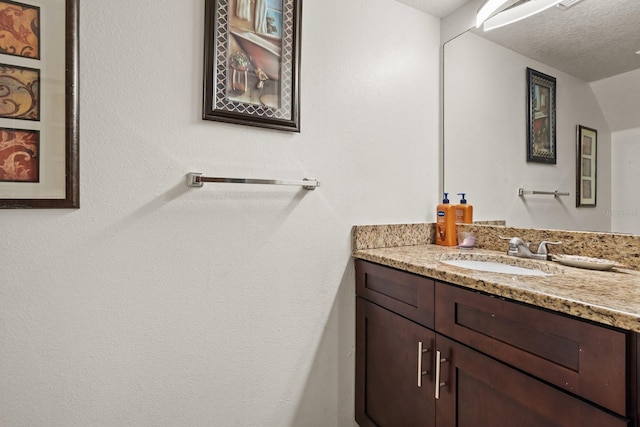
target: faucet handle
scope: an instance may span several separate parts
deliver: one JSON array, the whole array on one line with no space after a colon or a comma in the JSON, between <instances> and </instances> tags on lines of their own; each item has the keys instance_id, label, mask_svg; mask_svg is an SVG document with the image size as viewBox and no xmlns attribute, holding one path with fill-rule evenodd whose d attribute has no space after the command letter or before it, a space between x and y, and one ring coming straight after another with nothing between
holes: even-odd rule
<instances>
[{"instance_id":1,"label":"faucet handle","mask_svg":"<svg viewBox=\"0 0 640 427\"><path fill-rule=\"evenodd\" d=\"M523 238L517 237L508 237L498 236L500 239L505 240L509 240L509 246L512 246L525 245L528 249L530 242L524 242Z\"/></svg>"},{"instance_id":2,"label":"faucet handle","mask_svg":"<svg viewBox=\"0 0 640 427\"><path fill-rule=\"evenodd\" d=\"M563 243L561 242L556 242L542 241L539 246L537 252L537 254L542 255L547 255L548 253L547 245L559 245Z\"/></svg>"},{"instance_id":3,"label":"faucet handle","mask_svg":"<svg viewBox=\"0 0 640 427\"><path fill-rule=\"evenodd\" d=\"M522 239L519 237L508 237L498 236L500 239L509 241L509 245L516 245L522 243L527 245L528 247L528 243L524 243Z\"/></svg>"}]
</instances>

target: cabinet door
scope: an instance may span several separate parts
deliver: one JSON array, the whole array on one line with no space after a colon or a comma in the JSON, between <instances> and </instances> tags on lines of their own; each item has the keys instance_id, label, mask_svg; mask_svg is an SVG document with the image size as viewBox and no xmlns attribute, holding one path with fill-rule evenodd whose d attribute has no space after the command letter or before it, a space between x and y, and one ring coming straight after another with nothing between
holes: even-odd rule
<instances>
[{"instance_id":1,"label":"cabinet door","mask_svg":"<svg viewBox=\"0 0 640 427\"><path fill-rule=\"evenodd\" d=\"M445 337L437 334L436 347L445 361L440 361L440 386L436 417L438 427L541 427L562 427L591 426L595 427L628 426L627 420L610 414L564 392Z\"/></svg>"},{"instance_id":2,"label":"cabinet door","mask_svg":"<svg viewBox=\"0 0 640 427\"><path fill-rule=\"evenodd\" d=\"M356 420L361 426L400 427L427 427L434 426L435 414L433 359L434 332L357 296L356 304Z\"/></svg>"}]
</instances>

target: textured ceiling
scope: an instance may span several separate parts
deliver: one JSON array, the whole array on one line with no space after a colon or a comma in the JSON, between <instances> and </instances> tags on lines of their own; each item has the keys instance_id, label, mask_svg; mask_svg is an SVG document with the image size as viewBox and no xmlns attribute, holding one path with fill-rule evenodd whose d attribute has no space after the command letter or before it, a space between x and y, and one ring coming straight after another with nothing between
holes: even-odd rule
<instances>
[{"instance_id":1,"label":"textured ceiling","mask_svg":"<svg viewBox=\"0 0 640 427\"><path fill-rule=\"evenodd\" d=\"M640 56L634 52L640 51L640 0L585 0L564 11L555 7L516 23L484 33L479 30L474 30L484 37L515 51L561 70L588 82L592 82L640 68Z\"/></svg>"},{"instance_id":2,"label":"textured ceiling","mask_svg":"<svg viewBox=\"0 0 640 427\"><path fill-rule=\"evenodd\" d=\"M592 82L640 68L640 55L634 52L640 51L640 0L583 0L565 11L555 7L516 23L485 33L474 29L479 35L515 51L566 72L587 82ZM448 15L471 0L396 0L414 8L441 18Z\"/></svg>"}]
</instances>

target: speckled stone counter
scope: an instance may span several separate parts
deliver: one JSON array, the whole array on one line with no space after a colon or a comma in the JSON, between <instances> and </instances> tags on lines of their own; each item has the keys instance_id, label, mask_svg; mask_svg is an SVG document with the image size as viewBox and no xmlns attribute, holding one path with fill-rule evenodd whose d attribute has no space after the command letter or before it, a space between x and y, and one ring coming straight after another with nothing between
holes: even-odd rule
<instances>
[{"instance_id":1,"label":"speckled stone counter","mask_svg":"<svg viewBox=\"0 0 640 427\"><path fill-rule=\"evenodd\" d=\"M476 235L477 248L470 250L462 250L455 247L444 247L433 244L433 224L401 224L403 225L359 226L353 228L353 257L362 259L458 285L627 330L640 332L640 273L637 269L640 241L635 236L611 235L604 233L583 233L556 231L519 229L490 226L464 226ZM498 251L482 247L482 241L493 242L493 235L503 231L508 236L518 235L529 241L536 241L531 236L536 235L545 240L553 240L559 233L572 239L569 245L563 244L565 251L556 250L553 246L553 252L606 258L622 263L631 268L614 268L608 271L595 271L570 267L549 261L528 260L506 256L507 243L498 239L503 250ZM535 267L553 274L546 276L524 276L478 271L444 264L441 260L469 257L469 254L479 254L484 257L499 257L508 263L512 258L513 265ZM610 240L625 240L624 244L605 245ZM610 255L620 251L620 258ZM578 238L575 234L582 234L583 239ZM606 245L595 249L591 246ZM522 232L530 232L530 237Z\"/></svg>"}]
</instances>

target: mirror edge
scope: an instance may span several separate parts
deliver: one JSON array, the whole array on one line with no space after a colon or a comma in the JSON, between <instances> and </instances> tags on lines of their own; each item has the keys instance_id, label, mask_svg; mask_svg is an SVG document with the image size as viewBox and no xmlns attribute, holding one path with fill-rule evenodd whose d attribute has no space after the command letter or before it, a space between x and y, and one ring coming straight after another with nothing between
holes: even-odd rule
<instances>
[{"instance_id":1,"label":"mirror edge","mask_svg":"<svg viewBox=\"0 0 640 427\"><path fill-rule=\"evenodd\" d=\"M439 167L438 182L439 193L438 198L443 195L444 189L445 164L444 153L444 53L444 48L446 44L465 33L474 27L475 23L475 18L477 11L486 0L470 0L464 4L450 14L441 19L440 34L439 64L440 74L439 82L440 86L439 91L439 107L440 111L439 126L439 134L438 149L439 157L438 161Z\"/></svg>"}]
</instances>

